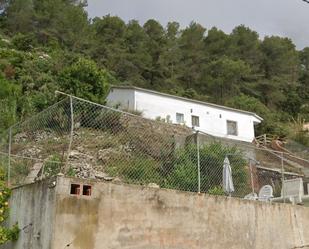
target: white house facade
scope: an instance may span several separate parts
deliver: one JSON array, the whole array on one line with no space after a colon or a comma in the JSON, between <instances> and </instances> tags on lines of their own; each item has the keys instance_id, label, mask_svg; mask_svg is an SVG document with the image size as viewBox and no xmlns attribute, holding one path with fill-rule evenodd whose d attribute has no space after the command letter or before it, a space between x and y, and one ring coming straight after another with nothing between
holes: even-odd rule
<instances>
[{"instance_id":1,"label":"white house facade","mask_svg":"<svg viewBox=\"0 0 309 249\"><path fill-rule=\"evenodd\" d=\"M110 106L118 106L122 109L127 110L141 111L144 118L155 119L159 117L166 120L171 123L188 125L187 126L214 136L238 140L248 142L252 142L255 136L254 131L254 125L260 123L263 119L254 113L209 103L189 99L181 97L130 86L114 86L111 89L107 98L107 104Z\"/></svg>"}]
</instances>

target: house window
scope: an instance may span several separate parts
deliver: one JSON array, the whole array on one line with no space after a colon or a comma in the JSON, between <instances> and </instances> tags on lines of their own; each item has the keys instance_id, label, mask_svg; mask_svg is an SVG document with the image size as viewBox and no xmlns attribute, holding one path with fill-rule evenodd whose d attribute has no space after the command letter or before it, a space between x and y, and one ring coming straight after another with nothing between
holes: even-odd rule
<instances>
[{"instance_id":1,"label":"house window","mask_svg":"<svg viewBox=\"0 0 309 249\"><path fill-rule=\"evenodd\" d=\"M227 120L227 133L228 135L232 135L236 136L238 135L238 131L237 122L235 121L231 121Z\"/></svg>"},{"instance_id":2,"label":"house window","mask_svg":"<svg viewBox=\"0 0 309 249\"><path fill-rule=\"evenodd\" d=\"M91 186L87 185L83 185L83 195L90 196L91 196Z\"/></svg>"},{"instance_id":3,"label":"house window","mask_svg":"<svg viewBox=\"0 0 309 249\"><path fill-rule=\"evenodd\" d=\"M195 127L199 127L200 126L199 121L199 117L197 116L193 116L192 114L192 126Z\"/></svg>"},{"instance_id":4,"label":"house window","mask_svg":"<svg viewBox=\"0 0 309 249\"><path fill-rule=\"evenodd\" d=\"M70 193L72 195L80 195L80 185L78 184L71 184L71 188Z\"/></svg>"},{"instance_id":5,"label":"house window","mask_svg":"<svg viewBox=\"0 0 309 249\"><path fill-rule=\"evenodd\" d=\"M176 122L180 124L184 123L184 114L180 113L176 113Z\"/></svg>"}]
</instances>

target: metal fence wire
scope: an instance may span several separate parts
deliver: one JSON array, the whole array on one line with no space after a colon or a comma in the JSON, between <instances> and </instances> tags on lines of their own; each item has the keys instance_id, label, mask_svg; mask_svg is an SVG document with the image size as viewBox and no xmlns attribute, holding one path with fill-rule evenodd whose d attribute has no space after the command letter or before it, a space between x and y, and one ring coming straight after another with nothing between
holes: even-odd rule
<instances>
[{"instance_id":1,"label":"metal fence wire","mask_svg":"<svg viewBox=\"0 0 309 249\"><path fill-rule=\"evenodd\" d=\"M2 134L0 142L0 165L4 176L10 186L19 186L62 173L68 176L144 185L187 191L239 197L243 197L251 193L258 193L263 186L271 185L274 191L274 196L282 196L282 183L284 179L304 177L303 167L302 163L297 163L283 153L265 148L259 148L252 144L237 142L230 140L216 138L184 126L146 119L141 114L125 112L71 96L66 98L28 120L10 127L8 131ZM229 190L224 182L224 163L227 158L229 163L233 188Z\"/></svg>"}]
</instances>

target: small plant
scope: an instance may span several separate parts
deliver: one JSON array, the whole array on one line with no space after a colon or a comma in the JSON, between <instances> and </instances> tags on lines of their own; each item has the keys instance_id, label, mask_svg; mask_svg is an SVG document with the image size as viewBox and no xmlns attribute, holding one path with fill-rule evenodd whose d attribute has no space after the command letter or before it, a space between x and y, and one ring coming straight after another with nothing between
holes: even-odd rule
<instances>
[{"instance_id":1,"label":"small plant","mask_svg":"<svg viewBox=\"0 0 309 249\"><path fill-rule=\"evenodd\" d=\"M45 162L44 167L43 165L44 172L43 172L46 177L49 177L54 176L60 173L62 165L62 163L61 159L59 155L52 155L49 160Z\"/></svg>"},{"instance_id":2,"label":"small plant","mask_svg":"<svg viewBox=\"0 0 309 249\"><path fill-rule=\"evenodd\" d=\"M75 170L73 169L75 168L70 167L67 172L67 176L70 177L74 177L76 174Z\"/></svg>"},{"instance_id":3,"label":"small plant","mask_svg":"<svg viewBox=\"0 0 309 249\"><path fill-rule=\"evenodd\" d=\"M208 190L208 194L215 195L225 195L223 188L220 186L216 186L213 188Z\"/></svg>"}]
</instances>

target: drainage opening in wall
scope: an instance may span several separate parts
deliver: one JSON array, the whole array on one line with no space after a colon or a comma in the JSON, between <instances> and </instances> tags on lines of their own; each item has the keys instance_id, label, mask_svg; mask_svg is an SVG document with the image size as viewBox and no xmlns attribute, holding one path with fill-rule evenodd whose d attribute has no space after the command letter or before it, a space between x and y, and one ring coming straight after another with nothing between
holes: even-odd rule
<instances>
[{"instance_id":1,"label":"drainage opening in wall","mask_svg":"<svg viewBox=\"0 0 309 249\"><path fill-rule=\"evenodd\" d=\"M83 195L90 196L91 196L91 186L87 185L83 185Z\"/></svg>"},{"instance_id":2,"label":"drainage opening in wall","mask_svg":"<svg viewBox=\"0 0 309 249\"><path fill-rule=\"evenodd\" d=\"M80 195L80 185L78 184L71 184L71 188L70 193L72 195Z\"/></svg>"}]
</instances>

